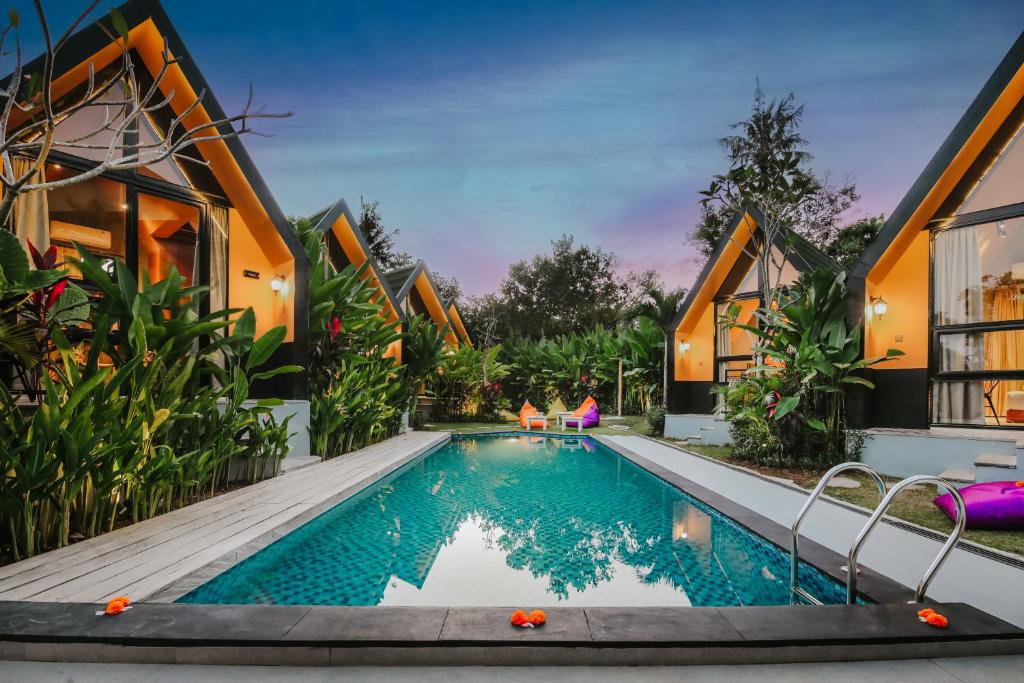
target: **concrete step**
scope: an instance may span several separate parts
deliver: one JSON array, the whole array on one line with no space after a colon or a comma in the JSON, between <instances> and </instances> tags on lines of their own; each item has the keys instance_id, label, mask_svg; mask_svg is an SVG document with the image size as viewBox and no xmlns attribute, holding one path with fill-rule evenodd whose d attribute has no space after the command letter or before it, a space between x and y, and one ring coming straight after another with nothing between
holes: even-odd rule
<instances>
[{"instance_id":1,"label":"concrete step","mask_svg":"<svg viewBox=\"0 0 1024 683\"><path fill-rule=\"evenodd\" d=\"M974 470L970 468L961 468L949 467L938 476L951 482L966 483L974 483L976 478L976 474Z\"/></svg>"},{"instance_id":2,"label":"concrete step","mask_svg":"<svg viewBox=\"0 0 1024 683\"><path fill-rule=\"evenodd\" d=\"M980 454L976 459L974 463L976 467L986 467L1016 469L1017 465L1017 459L1016 455L990 454Z\"/></svg>"}]
</instances>

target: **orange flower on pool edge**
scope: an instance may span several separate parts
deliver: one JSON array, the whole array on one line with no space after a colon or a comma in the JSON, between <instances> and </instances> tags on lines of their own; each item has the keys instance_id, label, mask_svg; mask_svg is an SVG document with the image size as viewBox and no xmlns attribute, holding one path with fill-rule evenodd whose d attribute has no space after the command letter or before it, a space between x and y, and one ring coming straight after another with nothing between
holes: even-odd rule
<instances>
[{"instance_id":1,"label":"orange flower on pool edge","mask_svg":"<svg viewBox=\"0 0 1024 683\"><path fill-rule=\"evenodd\" d=\"M932 613L926 617L926 622L931 626L939 628L944 628L948 627L949 623L948 619L943 615L936 613Z\"/></svg>"},{"instance_id":2,"label":"orange flower on pool edge","mask_svg":"<svg viewBox=\"0 0 1024 683\"><path fill-rule=\"evenodd\" d=\"M110 615L116 615L128 609L131 601L127 596L118 596L108 602L104 611L103 614Z\"/></svg>"},{"instance_id":3,"label":"orange flower on pool edge","mask_svg":"<svg viewBox=\"0 0 1024 683\"><path fill-rule=\"evenodd\" d=\"M529 613L528 617L528 621L535 626L540 626L546 622L546 614L541 610L534 610Z\"/></svg>"},{"instance_id":4,"label":"orange flower on pool edge","mask_svg":"<svg viewBox=\"0 0 1024 683\"><path fill-rule=\"evenodd\" d=\"M511 617L511 624L518 626L522 626L529 621L526 613L522 610L516 610Z\"/></svg>"},{"instance_id":5,"label":"orange flower on pool edge","mask_svg":"<svg viewBox=\"0 0 1024 683\"><path fill-rule=\"evenodd\" d=\"M1015 484L1016 487L1024 487L1024 481L1016 481Z\"/></svg>"},{"instance_id":6,"label":"orange flower on pool edge","mask_svg":"<svg viewBox=\"0 0 1024 683\"><path fill-rule=\"evenodd\" d=\"M925 608L917 612L917 616L923 621L927 619L928 616L935 614L935 610L930 608Z\"/></svg>"}]
</instances>

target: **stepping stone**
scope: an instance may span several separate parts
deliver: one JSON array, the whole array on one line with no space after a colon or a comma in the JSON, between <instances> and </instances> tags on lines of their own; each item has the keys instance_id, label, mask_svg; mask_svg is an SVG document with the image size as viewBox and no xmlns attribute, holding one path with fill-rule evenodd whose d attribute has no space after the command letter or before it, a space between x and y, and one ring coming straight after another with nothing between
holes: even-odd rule
<instances>
[{"instance_id":1,"label":"stepping stone","mask_svg":"<svg viewBox=\"0 0 1024 683\"><path fill-rule=\"evenodd\" d=\"M831 479L827 485L828 488L856 489L861 487L861 483L854 479L840 476L836 476Z\"/></svg>"},{"instance_id":2,"label":"stepping stone","mask_svg":"<svg viewBox=\"0 0 1024 683\"><path fill-rule=\"evenodd\" d=\"M975 465L978 466L1002 468L1015 469L1017 465L1017 459L1015 455L991 454L980 454L975 461Z\"/></svg>"},{"instance_id":3,"label":"stepping stone","mask_svg":"<svg viewBox=\"0 0 1024 683\"><path fill-rule=\"evenodd\" d=\"M975 483L975 473L973 469L967 468L955 468L951 467L942 472L939 476L944 479L952 482Z\"/></svg>"}]
</instances>

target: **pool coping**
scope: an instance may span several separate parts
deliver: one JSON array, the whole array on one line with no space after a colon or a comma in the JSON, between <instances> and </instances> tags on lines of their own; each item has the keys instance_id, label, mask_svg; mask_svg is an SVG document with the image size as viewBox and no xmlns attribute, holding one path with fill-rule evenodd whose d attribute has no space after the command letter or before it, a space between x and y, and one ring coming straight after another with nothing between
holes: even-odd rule
<instances>
[{"instance_id":1,"label":"pool coping","mask_svg":"<svg viewBox=\"0 0 1024 683\"><path fill-rule=\"evenodd\" d=\"M116 617L98 616L96 604L48 602L0 602L0 659L17 660L204 664L389 665L542 665L583 664L646 665L784 662L1009 654L1024 654L1024 630L963 603L929 604L950 618L948 629L933 628L917 620L919 605L907 603L910 589L864 567L859 580L866 596L877 604L858 605L739 607L548 608L548 624L533 630L510 626L511 607L373 607L191 604L147 601ZM605 437L585 435L785 550L790 530L656 464ZM234 555L231 566L318 514L448 441L444 440L381 471L372 481L360 482L253 542L262 541L260 548L244 546L203 568L219 573L228 567L214 566ZM834 579L845 580L838 568L841 555L805 539L801 557ZM187 593L186 578L202 579L197 571L170 586ZM156 595L170 601L173 592L169 588ZM529 433L535 436L579 437L572 435ZM505 430L470 435L510 434Z\"/></svg>"}]
</instances>

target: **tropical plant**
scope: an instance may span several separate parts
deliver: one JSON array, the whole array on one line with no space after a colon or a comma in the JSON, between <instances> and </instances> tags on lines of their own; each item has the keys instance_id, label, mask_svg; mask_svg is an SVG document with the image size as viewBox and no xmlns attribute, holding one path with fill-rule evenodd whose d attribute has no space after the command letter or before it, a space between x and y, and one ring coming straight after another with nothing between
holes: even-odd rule
<instances>
[{"instance_id":1,"label":"tropical plant","mask_svg":"<svg viewBox=\"0 0 1024 683\"><path fill-rule=\"evenodd\" d=\"M362 447L396 433L406 406L407 394L403 380L404 370L388 355L388 349L402 338L395 323L387 320L382 303L375 301L376 290L368 281L365 263L360 271L349 265L339 271L331 264L323 236L303 219L295 223L311 263L309 288L310 308L310 363L311 409L310 434L313 451L325 460Z\"/></svg>"},{"instance_id":2,"label":"tropical plant","mask_svg":"<svg viewBox=\"0 0 1024 683\"><path fill-rule=\"evenodd\" d=\"M823 268L802 275L793 285L782 290L776 307L760 307L754 314L756 324L742 324L737 321L740 312L738 304L731 306L721 323L747 331L755 337L754 354L761 360L739 380L718 389L724 400L726 416L731 422L738 453L764 464L827 466L859 455L851 450L851 444L863 443L860 439L848 440L845 418L845 396L851 386L862 386L871 390L874 385L862 375L866 368L902 355L898 349L889 349L884 356L861 358L861 328L847 326L845 273Z\"/></svg>"},{"instance_id":3,"label":"tropical plant","mask_svg":"<svg viewBox=\"0 0 1024 683\"><path fill-rule=\"evenodd\" d=\"M403 360L405 367L405 388L409 415L414 424L419 419L418 410L418 398L425 389L427 380L444 363L445 349L445 337L448 333L448 325L438 328L431 319L422 315L414 315L407 319L403 337Z\"/></svg>"},{"instance_id":4,"label":"tropical plant","mask_svg":"<svg viewBox=\"0 0 1024 683\"><path fill-rule=\"evenodd\" d=\"M500 345L485 349L463 346L444 356L436 372L428 376L427 387L436 399L436 418L446 421L457 421L474 418L490 421L500 421L502 412L510 407L504 396L501 381L508 375L510 368L497 360L502 349Z\"/></svg>"},{"instance_id":5,"label":"tropical plant","mask_svg":"<svg viewBox=\"0 0 1024 683\"><path fill-rule=\"evenodd\" d=\"M215 492L230 480L232 464L247 471L249 479L264 477L269 463L273 473L287 443L287 420L278 424L269 412L275 401L249 402L250 383L299 368L263 368L285 335L283 326L255 337L255 317L250 308L237 317L230 335L223 333L236 311L217 311L201 317L196 311L206 288L188 287L176 270L160 283L137 282L123 262L115 262L113 278L95 257L80 249L74 263L100 295L88 304L89 339L74 344L67 335L69 318L60 318L56 307L44 308L48 296L35 296L53 283L51 275L33 276L49 283L28 294L27 301L44 301L35 325L45 322L48 336L44 359L35 359L34 367L41 367L38 408L23 410L6 387L0 386L0 501L0 532L16 559L114 528L119 519L138 521Z\"/></svg>"}]
</instances>

